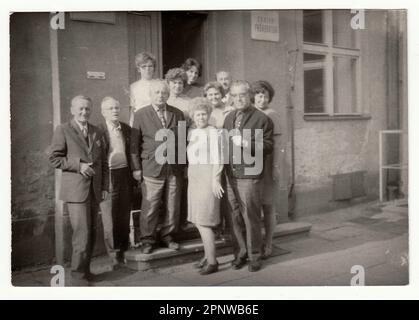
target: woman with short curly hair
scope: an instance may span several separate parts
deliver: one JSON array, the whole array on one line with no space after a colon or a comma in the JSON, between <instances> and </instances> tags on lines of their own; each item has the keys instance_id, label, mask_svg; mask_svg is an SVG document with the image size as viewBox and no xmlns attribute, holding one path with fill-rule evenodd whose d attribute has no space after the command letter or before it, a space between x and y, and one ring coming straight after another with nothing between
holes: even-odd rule
<instances>
[{"instance_id":1,"label":"woman with short curly hair","mask_svg":"<svg viewBox=\"0 0 419 320\"><path fill-rule=\"evenodd\" d=\"M203 260L196 264L196 267L200 269L200 275L206 275L218 271L218 263L216 257L215 238L214 229L220 222L220 199L222 198L224 191L221 185L221 178L223 167L220 155L220 136L217 129L209 125L208 122L212 111L212 107L208 100L204 98L198 97L191 100L190 115L194 125L188 132L188 145L187 149L188 163L188 220L196 225L203 241L205 256Z\"/></svg>"},{"instance_id":2,"label":"woman with short curly hair","mask_svg":"<svg viewBox=\"0 0 419 320\"><path fill-rule=\"evenodd\" d=\"M189 58L182 64L182 69L186 71L187 79L184 90L184 94L191 98L199 97L202 96L202 86L199 85L198 80L202 73L202 66L200 62L193 58Z\"/></svg>"},{"instance_id":3,"label":"woman with short curly hair","mask_svg":"<svg viewBox=\"0 0 419 320\"><path fill-rule=\"evenodd\" d=\"M183 93L184 85L186 81L187 77L185 71L180 68L172 68L167 71L165 78L169 86L170 90L170 95L167 104L175 107L181 110L184 114L187 121L189 120L189 113L188 109L189 109L190 98Z\"/></svg>"},{"instance_id":4,"label":"woman with short curly hair","mask_svg":"<svg viewBox=\"0 0 419 320\"><path fill-rule=\"evenodd\" d=\"M211 104L212 108L212 112L210 120L209 119L210 124L218 128L222 128L224 123L224 119L227 114L235 108L231 107L228 107L221 101L224 96L224 90L221 84L215 81L207 83L204 87L203 92L204 97L208 99Z\"/></svg>"}]
</instances>

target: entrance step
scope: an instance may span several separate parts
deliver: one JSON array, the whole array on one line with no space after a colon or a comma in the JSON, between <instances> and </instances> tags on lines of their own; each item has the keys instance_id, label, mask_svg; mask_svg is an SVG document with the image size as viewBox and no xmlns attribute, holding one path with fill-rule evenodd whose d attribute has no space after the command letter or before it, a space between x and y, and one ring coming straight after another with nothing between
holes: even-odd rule
<instances>
[{"instance_id":1,"label":"entrance step","mask_svg":"<svg viewBox=\"0 0 419 320\"><path fill-rule=\"evenodd\" d=\"M180 241L181 249L177 251L166 248L160 248L156 249L150 254L144 254L138 249L131 249L125 253L125 258L127 262L127 267L135 270L142 271L163 267L178 265L198 260L203 256L203 245L200 239ZM311 224L306 222L290 222L277 225L274 234L274 238L279 238L284 240L291 240L298 237L307 236L311 228ZM221 255L232 254L232 246L230 241L216 240L217 255Z\"/></svg>"}]
</instances>

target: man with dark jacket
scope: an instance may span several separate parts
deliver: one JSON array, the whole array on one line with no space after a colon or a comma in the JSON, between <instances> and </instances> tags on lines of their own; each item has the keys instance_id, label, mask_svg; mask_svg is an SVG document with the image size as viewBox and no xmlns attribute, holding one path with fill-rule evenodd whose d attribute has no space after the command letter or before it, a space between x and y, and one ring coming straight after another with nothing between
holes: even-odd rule
<instances>
[{"instance_id":1,"label":"man with dark jacket","mask_svg":"<svg viewBox=\"0 0 419 320\"><path fill-rule=\"evenodd\" d=\"M54 133L49 155L49 160L53 167L62 170L62 176L59 196L61 200L67 203L70 221L72 229L72 247L71 272L73 284L91 280L90 265L94 244L98 204L102 199L106 198L109 184L107 159L104 151L102 131L88 122L91 114L92 103L91 99L85 96L80 95L73 98L71 102L71 112L73 116L72 120L57 127Z\"/></svg>"},{"instance_id":2,"label":"man with dark jacket","mask_svg":"<svg viewBox=\"0 0 419 320\"><path fill-rule=\"evenodd\" d=\"M133 178L142 183L142 202L140 220L140 236L142 244L142 251L147 254L151 253L157 243L157 225L159 221L159 213L163 211L163 223L160 232L160 239L165 247L175 250L179 250L179 244L174 241L173 235L177 229L179 220L181 185L186 161L186 124L183 112L176 108L166 104L169 97L169 89L167 83L162 80L152 80L150 87L150 96L152 104L142 108L135 113L132 130L131 151ZM184 137L178 136L178 128L183 122L185 133ZM184 147L178 148L177 142L183 139Z\"/></svg>"},{"instance_id":3,"label":"man with dark jacket","mask_svg":"<svg viewBox=\"0 0 419 320\"><path fill-rule=\"evenodd\" d=\"M229 146L228 151L229 163L225 166L229 212L231 216L233 242L235 259L232 263L233 269L241 269L247 262L249 258L249 272L258 271L261 267L262 238L261 231L261 198L260 193L263 170L264 156L272 152L273 146L273 123L265 114L254 107L251 102L253 97L249 83L245 81L236 81L231 84L230 95L235 109L226 116L224 127L229 133Z\"/></svg>"},{"instance_id":4,"label":"man with dark jacket","mask_svg":"<svg viewBox=\"0 0 419 320\"><path fill-rule=\"evenodd\" d=\"M120 102L112 97L106 97L102 100L101 109L105 121L99 125L103 132L105 152L108 160L110 184L108 197L100 203L104 233L105 247L115 266L125 262L124 253L128 249L129 243L129 228L131 204L132 180L130 165L130 150L131 128L126 124L119 120L120 114Z\"/></svg>"}]
</instances>

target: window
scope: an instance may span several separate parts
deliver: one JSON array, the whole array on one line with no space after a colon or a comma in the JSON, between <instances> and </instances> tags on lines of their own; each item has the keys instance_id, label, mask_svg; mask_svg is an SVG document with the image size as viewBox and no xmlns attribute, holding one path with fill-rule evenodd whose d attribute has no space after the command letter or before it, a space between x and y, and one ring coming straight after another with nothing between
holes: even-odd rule
<instances>
[{"instance_id":1,"label":"window","mask_svg":"<svg viewBox=\"0 0 419 320\"><path fill-rule=\"evenodd\" d=\"M304 53L303 57L304 65L304 113L310 115L342 116L349 115L361 115L360 104L360 56L359 43L357 31L352 29L350 24L352 17L351 10L303 10L303 47Z\"/></svg>"}]
</instances>

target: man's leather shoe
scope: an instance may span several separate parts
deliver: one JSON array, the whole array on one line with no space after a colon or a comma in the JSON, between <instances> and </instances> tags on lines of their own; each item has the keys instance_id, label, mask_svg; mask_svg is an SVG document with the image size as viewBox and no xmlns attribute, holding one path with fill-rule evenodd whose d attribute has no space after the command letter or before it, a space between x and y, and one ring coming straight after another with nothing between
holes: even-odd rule
<instances>
[{"instance_id":1,"label":"man's leather shoe","mask_svg":"<svg viewBox=\"0 0 419 320\"><path fill-rule=\"evenodd\" d=\"M153 249L153 248L152 244L148 243L146 243L142 246L141 251L144 254L148 254L152 253Z\"/></svg>"},{"instance_id":2,"label":"man's leather shoe","mask_svg":"<svg viewBox=\"0 0 419 320\"><path fill-rule=\"evenodd\" d=\"M236 258L232 263L232 267L234 270L238 270L240 269L247 263L247 259L245 258Z\"/></svg>"},{"instance_id":3,"label":"man's leather shoe","mask_svg":"<svg viewBox=\"0 0 419 320\"><path fill-rule=\"evenodd\" d=\"M94 282L96 279L96 275L90 272L86 272L88 273L85 273L84 278L85 279L89 282Z\"/></svg>"},{"instance_id":4,"label":"man's leather shoe","mask_svg":"<svg viewBox=\"0 0 419 320\"><path fill-rule=\"evenodd\" d=\"M177 250L176 251L180 249L180 245L176 242L172 241L166 241L168 242L164 242L164 245L168 248L173 250Z\"/></svg>"},{"instance_id":5,"label":"man's leather shoe","mask_svg":"<svg viewBox=\"0 0 419 320\"><path fill-rule=\"evenodd\" d=\"M253 261L250 261L248 266L248 270L251 272L255 272L260 270L262 266L261 262L257 260Z\"/></svg>"}]
</instances>

